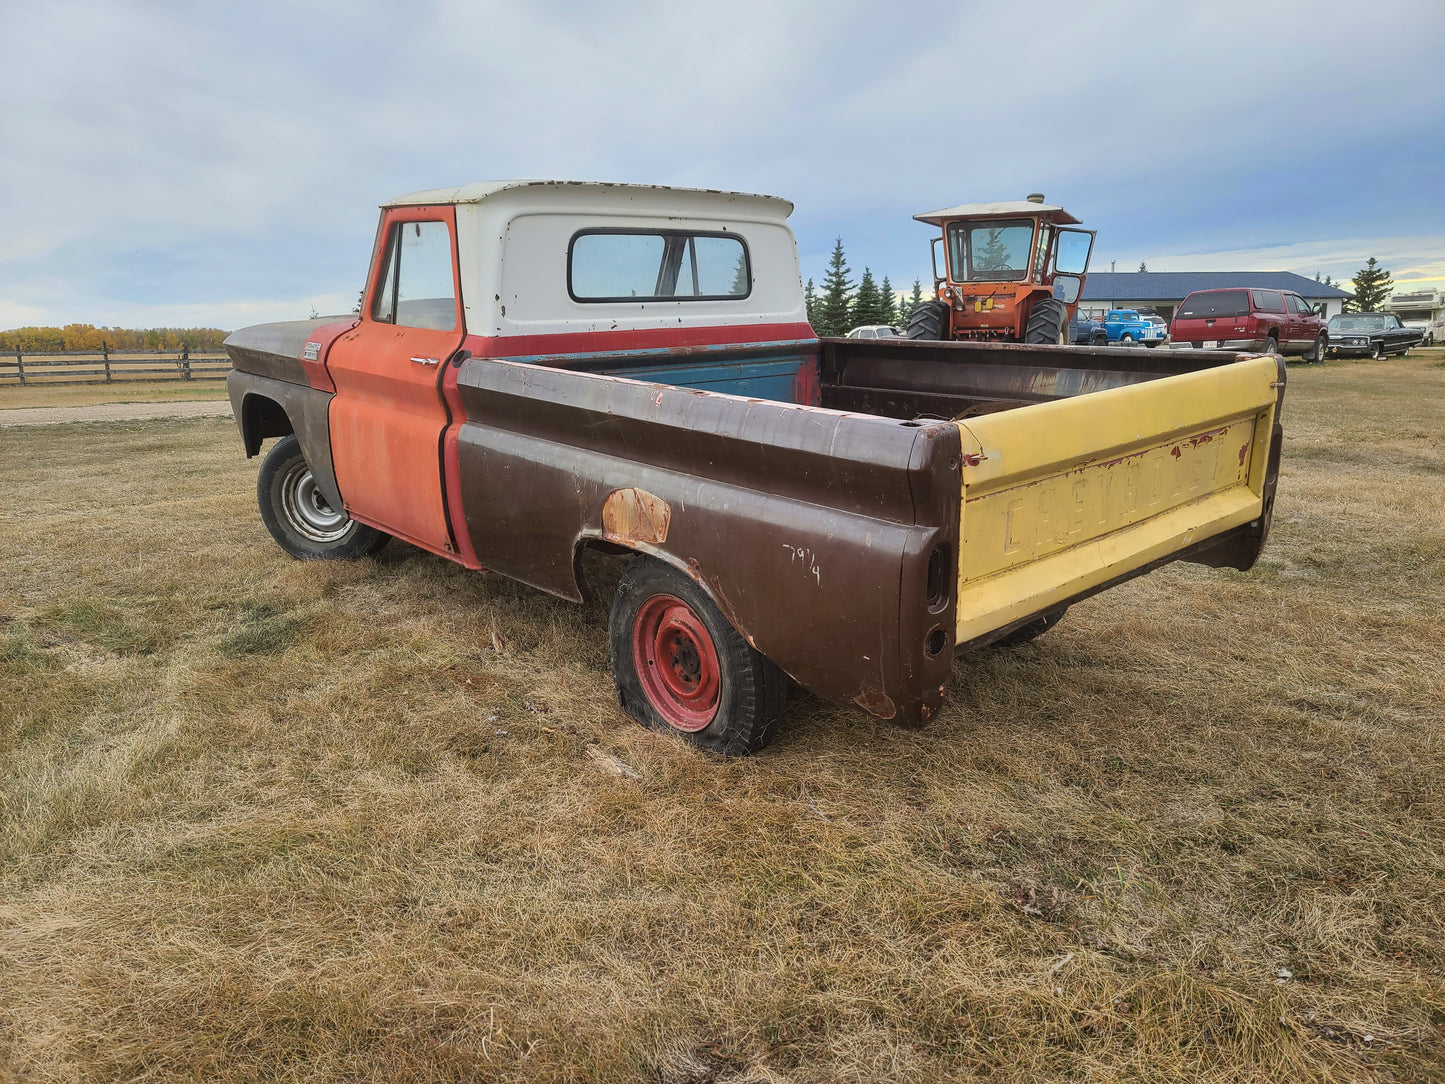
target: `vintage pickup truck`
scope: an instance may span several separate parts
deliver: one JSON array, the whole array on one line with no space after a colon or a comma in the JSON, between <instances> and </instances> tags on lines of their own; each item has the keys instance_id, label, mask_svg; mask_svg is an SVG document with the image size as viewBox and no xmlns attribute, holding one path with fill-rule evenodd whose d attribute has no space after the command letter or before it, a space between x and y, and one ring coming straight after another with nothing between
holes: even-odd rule
<instances>
[{"instance_id":1,"label":"vintage pickup truck","mask_svg":"<svg viewBox=\"0 0 1445 1084\"><path fill-rule=\"evenodd\" d=\"M1248 570L1268 533L1280 447L1284 364L1278 358L962 342L816 338L806 320L789 202L767 196L634 185L522 181L482 183L407 195L384 205L359 315L246 328L229 336L229 392L248 457L276 437L257 479L261 516L280 546L300 559L366 556L392 536L471 568L492 570L573 601L584 597L581 555L588 547L634 555L615 592L608 634L620 705L637 720L722 753L746 754L766 745L782 715L790 677L819 694L901 723L920 724L939 708L959 651L1038 636L1074 602L1175 559Z\"/></svg>"}]
</instances>

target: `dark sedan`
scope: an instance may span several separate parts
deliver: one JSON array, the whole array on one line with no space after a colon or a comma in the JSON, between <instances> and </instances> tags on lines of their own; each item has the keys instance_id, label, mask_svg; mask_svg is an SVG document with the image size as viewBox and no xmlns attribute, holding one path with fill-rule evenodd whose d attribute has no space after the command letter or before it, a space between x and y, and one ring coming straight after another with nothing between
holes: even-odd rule
<instances>
[{"instance_id":1,"label":"dark sedan","mask_svg":"<svg viewBox=\"0 0 1445 1084\"><path fill-rule=\"evenodd\" d=\"M1335 315L1328 322L1327 357L1364 356L1382 358L1390 354L1406 354L1411 347L1421 344L1423 337L1422 329L1405 327L1396 315L1377 313Z\"/></svg>"}]
</instances>

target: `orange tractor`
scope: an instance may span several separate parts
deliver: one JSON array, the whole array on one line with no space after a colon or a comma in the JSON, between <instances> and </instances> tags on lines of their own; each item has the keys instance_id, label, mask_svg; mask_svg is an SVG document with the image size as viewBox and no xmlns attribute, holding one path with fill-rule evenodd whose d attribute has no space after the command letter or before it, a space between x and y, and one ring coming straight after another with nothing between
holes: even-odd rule
<instances>
[{"instance_id":1,"label":"orange tractor","mask_svg":"<svg viewBox=\"0 0 1445 1084\"><path fill-rule=\"evenodd\" d=\"M1049 344L1067 344L1069 323L1081 292L1095 235L1094 231L1068 228L1080 222L1061 207L1045 204L1042 194L1032 194L1024 201L971 204L915 215L915 220L941 227L942 235L932 240L936 297L914 311L907 326L909 339L946 340L986 340Z\"/></svg>"}]
</instances>

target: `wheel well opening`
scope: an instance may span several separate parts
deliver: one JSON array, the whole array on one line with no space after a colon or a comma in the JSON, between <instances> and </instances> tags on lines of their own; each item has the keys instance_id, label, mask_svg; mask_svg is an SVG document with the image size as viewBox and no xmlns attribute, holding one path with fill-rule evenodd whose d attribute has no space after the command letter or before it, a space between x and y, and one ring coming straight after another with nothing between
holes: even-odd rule
<instances>
[{"instance_id":1,"label":"wheel well opening","mask_svg":"<svg viewBox=\"0 0 1445 1084\"><path fill-rule=\"evenodd\" d=\"M264 439L289 435L295 432L289 417L279 403L267 397L253 394L245 397L242 406L241 427L247 458L257 455Z\"/></svg>"}]
</instances>

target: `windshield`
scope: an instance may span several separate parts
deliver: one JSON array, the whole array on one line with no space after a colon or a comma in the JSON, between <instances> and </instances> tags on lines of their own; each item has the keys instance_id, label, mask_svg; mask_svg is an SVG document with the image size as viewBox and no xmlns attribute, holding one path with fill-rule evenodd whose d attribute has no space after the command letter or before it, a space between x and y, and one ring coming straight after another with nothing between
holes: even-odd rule
<instances>
[{"instance_id":1,"label":"windshield","mask_svg":"<svg viewBox=\"0 0 1445 1084\"><path fill-rule=\"evenodd\" d=\"M1022 281L1027 277L1034 231L1033 221L1025 219L1000 221L986 225L950 224L948 231L950 263L955 281Z\"/></svg>"},{"instance_id":2,"label":"windshield","mask_svg":"<svg viewBox=\"0 0 1445 1084\"><path fill-rule=\"evenodd\" d=\"M1349 315L1340 315L1331 318L1328 324L1328 328L1331 332L1338 331L1360 331L1364 332L1381 331L1385 330L1385 322L1383 317L1375 316Z\"/></svg>"},{"instance_id":3,"label":"windshield","mask_svg":"<svg viewBox=\"0 0 1445 1084\"><path fill-rule=\"evenodd\" d=\"M1246 315L1250 313L1249 299L1245 290L1225 290L1192 294L1187 297L1176 314L1177 318L1207 318L1228 317Z\"/></svg>"}]
</instances>

